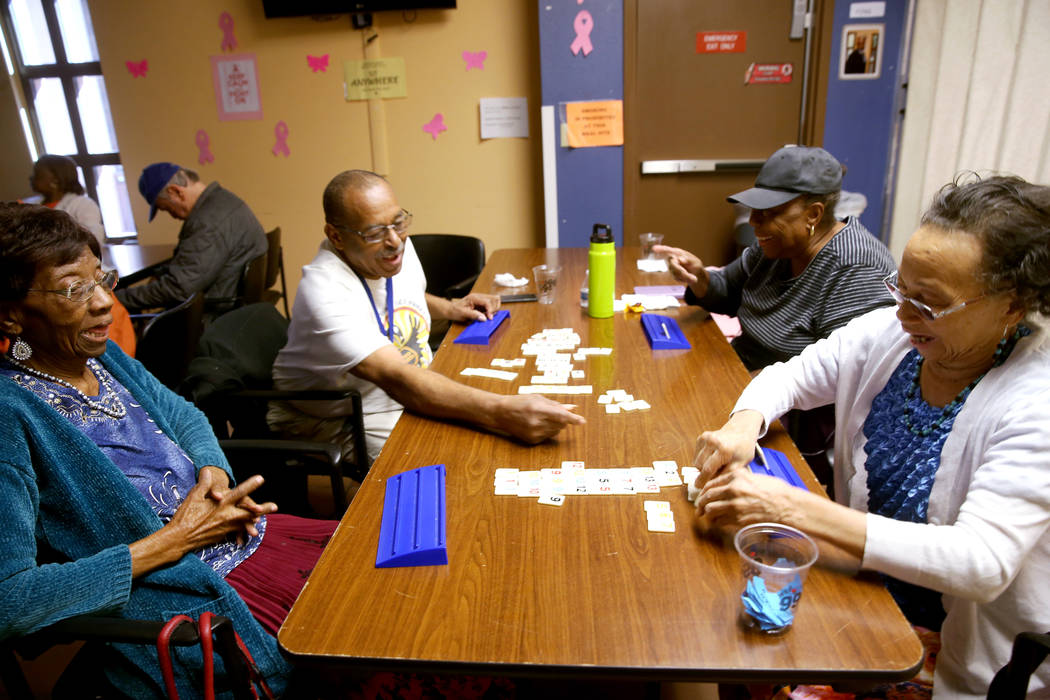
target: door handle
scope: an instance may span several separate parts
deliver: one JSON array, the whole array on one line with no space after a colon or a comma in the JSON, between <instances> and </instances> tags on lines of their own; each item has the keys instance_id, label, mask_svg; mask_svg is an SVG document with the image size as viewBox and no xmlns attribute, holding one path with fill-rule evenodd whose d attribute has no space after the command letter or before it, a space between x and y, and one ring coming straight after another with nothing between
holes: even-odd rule
<instances>
[{"instance_id":1,"label":"door handle","mask_svg":"<svg viewBox=\"0 0 1050 700\"><path fill-rule=\"evenodd\" d=\"M758 171L765 162L764 160L740 159L707 160L702 159L695 159L691 160L663 160L641 161L641 171L642 175L653 174L685 173L696 172Z\"/></svg>"}]
</instances>

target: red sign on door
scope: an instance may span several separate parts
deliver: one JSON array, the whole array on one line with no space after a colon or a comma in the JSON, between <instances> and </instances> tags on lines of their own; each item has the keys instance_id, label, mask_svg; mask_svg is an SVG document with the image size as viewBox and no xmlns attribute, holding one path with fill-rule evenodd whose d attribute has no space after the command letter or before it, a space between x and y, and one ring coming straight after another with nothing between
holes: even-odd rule
<instances>
[{"instance_id":1,"label":"red sign on door","mask_svg":"<svg viewBox=\"0 0 1050 700\"><path fill-rule=\"evenodd\" d=\"M719 32L711 31L707 32L698 32L696 40L696 53L737 53L744 52L746 48L746 32L742 31Z\"/></svg>"},{"instance_id":2,"label":"red sign on door","mask_svg":"<svg viewBox=\"0 0 1050 700\"><path fill-rule=\"evenodd\" d=\"M789 63L764 64L752 63L747 69L745 75L745 85L752 84L788 83L792 82L793 64Z\"/></svg>"}]
</instances>

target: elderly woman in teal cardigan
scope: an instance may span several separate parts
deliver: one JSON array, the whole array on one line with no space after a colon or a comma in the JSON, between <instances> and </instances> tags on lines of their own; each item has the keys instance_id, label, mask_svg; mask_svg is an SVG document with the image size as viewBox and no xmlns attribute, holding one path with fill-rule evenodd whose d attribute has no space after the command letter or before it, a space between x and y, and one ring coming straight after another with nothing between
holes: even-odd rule
<instances>
[{"instance_id":1,"label":"elderly woman in teal cardigan","mask_svg":"<svg viewBox=\"0 0 1050 700\"><path fill-rule=\"evenodd\" d=\"M0 362L0 400L5 416L0 425L0 508L6 522L0 534L0 640L29 633L68 617L89 613L162 620L181 613L196 618L203 610L230 617L273 690L281 693L290 669L277 650L275 631L302 584L301 574L283 575L272 551L291 543L299 558L291 567L309 571L335 524L276 515L274 503L256 504L249 495L263 481L256 475L236 487L228 464L203 414L167 389L107 338L115 276L101 272L97 241L64 213L35 207L0 208L0 330L12 343ZM118 690L134 697L163 694L153 648L114 644L104 673ZM178 681L187 696L198 693L199 649L176 650ZM285 582L282 595L267 594L256 582Z\"/></svg>"}]
</instances>

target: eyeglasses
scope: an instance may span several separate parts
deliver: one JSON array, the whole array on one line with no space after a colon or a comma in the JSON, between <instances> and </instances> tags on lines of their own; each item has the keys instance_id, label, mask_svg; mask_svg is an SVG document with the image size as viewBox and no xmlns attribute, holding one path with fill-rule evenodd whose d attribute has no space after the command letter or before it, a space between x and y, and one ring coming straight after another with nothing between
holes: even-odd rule
<instances>
[{"instance_id":1,"label":"eyeglasses","mask_svg":"<svg viewBox=\"0 0 1050 700\"><path fill-rule=\"evenodd\" d=\"M910 297L905 296L897 286L898 273L894 272L886 277L883 281L892 297L898 305L902 305L906 302L912 305L922 319L929 321L934 321L955 312L988 296L985 294L940 311L935 311L928 305Z\"/></svg>"},{"instance_id":2,"label":"eyeglasses","mask_svg":"<svg viewBox=\"0 0 1050 700\"><path fill-rule=\"evenodd\" d=\"M43 289L29 289L28 292L52 293L60 295L75 303L83 303L92 298L96 287L100 286L108 292L114 289L118 280L118 274L115 269L105 273L94 281L81 280L72 284L68 288L59 290Z\"/></svg>"},{"instance_id":3,"label":"eyeglasses","mask_svg":"<svg viewBox=\"0 0 1050 700\"><path fill-rule=\"evenodd\" d=\"M380 242L386 238L388 231L392 231L400 237L404 235L412 222L412 214L406 210L402 209L393 223L384 225L383 224L371 226L363 230L351 230L340 225L332 224L337 229L350 233L354 233L361 236L365 243L372 244Z\"/></svg>"}]
</instances>

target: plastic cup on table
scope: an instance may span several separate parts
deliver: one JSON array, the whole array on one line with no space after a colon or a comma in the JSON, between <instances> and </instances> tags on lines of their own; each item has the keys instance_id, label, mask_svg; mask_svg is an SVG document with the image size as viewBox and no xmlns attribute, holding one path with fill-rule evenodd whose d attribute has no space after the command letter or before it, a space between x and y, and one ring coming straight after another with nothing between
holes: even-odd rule
<instances>
[{"instance_id":1,"label":"plastic cup on table","mask_svg":"<svg viewBox=\"0 0 1050 700\"><path fill-rule=\"evenodd\" d=\"M734 537L735 547L740 557L745 584L741 599L742 606L741 623L770 636L788 631L793 622L808 570L818 557L818 547L812 539L797 529L777 523L759 523L742 528Z\"/></svg>"},{"instance_id":2,"label":"plastic cup on table","mask_svg":"<svg viewBox=\"0 0 1050 700\"><path fill-rule=\"evenodd\" d=\"M554 300L554 295L558 279L559 267L544 264L532 268L535 280L538 299L539 303L544 304L552 304Z\"/></svg>"},{"instance_id":3,"label":"plastic cup on table","mask_svg":"<svg viewBox=\"0 0 1050 700\"><path fill-rule=\"evenodd\" d=\"M664 238L663 234L649 232L639 234L639 241L642 251L642 259L657 259L661 256L654 254L652 250L653 246L661 244Z\"/></svg>"}]
</instances>

